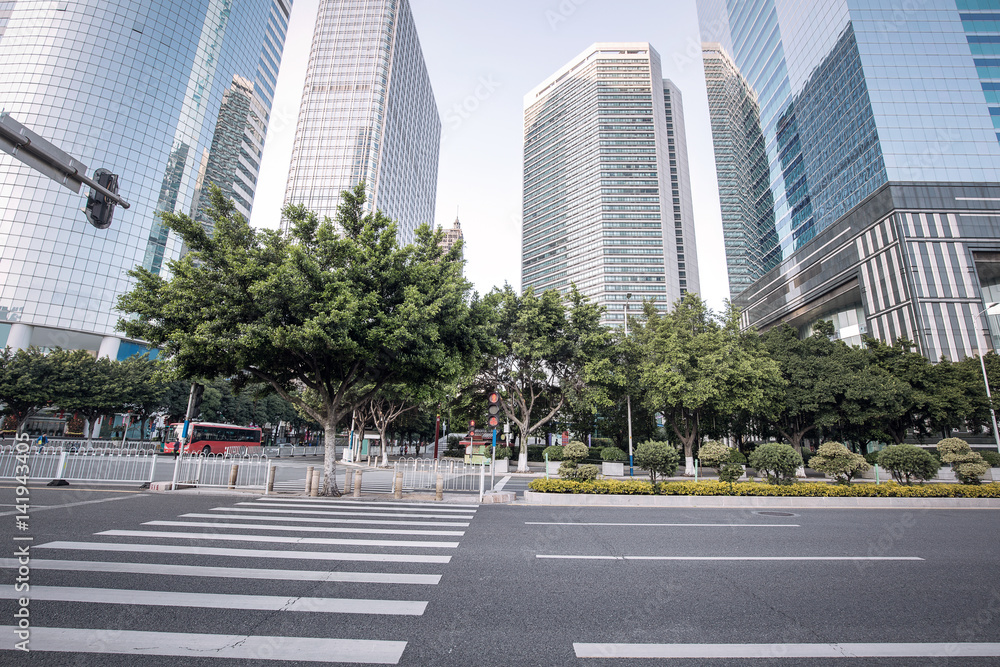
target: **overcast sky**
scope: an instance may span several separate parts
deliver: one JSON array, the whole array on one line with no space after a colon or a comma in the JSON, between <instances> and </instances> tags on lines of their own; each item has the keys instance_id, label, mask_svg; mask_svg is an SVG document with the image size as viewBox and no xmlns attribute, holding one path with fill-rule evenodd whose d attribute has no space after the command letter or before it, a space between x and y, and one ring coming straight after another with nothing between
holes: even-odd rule
<instances>
[{"instance_id":1,"label":"overcast sky","mask_svg":"<svg viewBox=\"0 0 1000 667\"><path fill-rule=\"evenodd\" d=\"M715 168L694 0L506 0L502 2L470 2L466 0L410 0L443 124L438 183L436 223L449 226L459 211L465 238L466 275L482 294L506 282L519 289L523 97L527 92L596 41L648 41L660 53L664 77L674 80L683 94L702 291L710 306L720 310L728 292ZM279 219L318 0L295 0L283 56L251 222L257 227L276 227Z\"/></svg>"}]
</instances>

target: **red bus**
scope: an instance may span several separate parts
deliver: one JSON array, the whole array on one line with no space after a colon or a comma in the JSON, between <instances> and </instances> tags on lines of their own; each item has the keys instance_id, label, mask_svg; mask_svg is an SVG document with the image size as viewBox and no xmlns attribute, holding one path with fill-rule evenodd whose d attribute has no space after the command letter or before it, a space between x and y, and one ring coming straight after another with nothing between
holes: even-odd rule
<instances>
[{"instance_id":1,"label":"red bus","mask_svg":"<svg viewBox=\"0 0 1000 667\"><path fill-rule=\"evenodd\" d=\"M199 422L190 422L189 427L190 442L183 451L187 453L198 454L224 454L227 447L238 446L259 446L261 442L261 429L257 427L249 427L226 424ZM166 442L164 448L164 453L174 453L183 432L183 423L171 424L173 435L173 440Z\"/></svg>"}]
</instances>

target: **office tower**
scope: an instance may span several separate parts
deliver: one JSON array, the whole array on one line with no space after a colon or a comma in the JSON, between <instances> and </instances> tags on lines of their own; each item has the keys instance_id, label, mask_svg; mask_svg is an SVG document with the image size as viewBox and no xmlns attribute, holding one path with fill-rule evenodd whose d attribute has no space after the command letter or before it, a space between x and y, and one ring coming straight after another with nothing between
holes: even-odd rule
<instances>
[{"instance_id":1,"label":"office tower","mask_svg":"<svg viewBox=\"0 0 1000 667\"><path fill-rule=\"evenodd\" d=\"M841 339L858 345L865 334L891 342L906 336L930 359L958 359L999 343L997 321L987 323L982 310L1000 294L1000 152L997 131L1000 103L992 93L1000 74L991 55L1000 56L1000 40L991 15L980 1L928 0L903 10L889 2L776 0L750 0L738 3L698 0L724 216L733 240L726 239L732 286L743 288L733 301L744 310L744 324L766 328L785 321L807 334L818 319L832 320Z\"/></svg>"},{"instance_id":2,"label":"office tower","mask_svg":"<svg viewBox=\"0 0 1000 667\"><path fill-rule=\"evenodd\" d=\"M352 189L360 182L366 183L369 211L376 208L398 223L401 242L411 242L416 227L434 220L441 123L408 0L321 0L310 54L286 190L285 202L301 204L322 216L334 217L343 190Z\"/></svg>"},{"instance_id":3,"label":"office tower","mask_svg":"<svg viewBox=\"0 0 1000 667\"><path fill-rule=\"evenodd\" d=\"M0 346L84 349L115 358L124 358L146 347L120 338L114 329L119 315L114 309L117 297L133 286L126 272L139 264L162 276L181 251L180 241L161 224L159 213L175 212L198 215L203 191L213 181L237 202L237 209L248 216L253 199L256 176L291 6L290 0L201 0L44 2L19 0L12 7L0 45L0 109L88 166L89 173L102 166L120 175L120 193L132 208L117 207L111 228L100 231L89 225L80 210L86 202L86 188L79 196L4 154L0 157L0 312L7 317L0 325Z\"/></svg>"},{"instance_id":4,"label":"office tower","mask_svg":"<svg viewBox=\"0 0 1000 667\"><path fill-rule=\"evenodd\" d=\"M459 218L457 215L452 227L444 230L444 238L442 239L441 246L447 254L455 244L463 239L463 235Z\"/></svg>"},{"instance_id":5,"label":"office tower","mask_svg":"<svg viewBox=\"0 0 1000 667\"><path fill-rule=\"evenodd\" d=\"M5 2L0 2L0 39L2 39L4 33L8 22L12 13L14 5L16 0L9 0Z\"/></svg>"},{"instance_id":6,"label":"office tower","mask_svg":"<svg viewBox=\"0 0 1000 667\"><path fill-rule=\"evenodd\" d=\"M573 283L590 300L606 308L604 323L623 324L626 299L631 298L631 307L636 314L643 300L652 300L658 309L667 311L684 292L699 292L698 271L681 95L675 84L662 78L659 54L646 43L595 43L524 97L524 177L522 259L522 286L538 292L553 288L566 292Z\"/></svg>"}]
</instances>

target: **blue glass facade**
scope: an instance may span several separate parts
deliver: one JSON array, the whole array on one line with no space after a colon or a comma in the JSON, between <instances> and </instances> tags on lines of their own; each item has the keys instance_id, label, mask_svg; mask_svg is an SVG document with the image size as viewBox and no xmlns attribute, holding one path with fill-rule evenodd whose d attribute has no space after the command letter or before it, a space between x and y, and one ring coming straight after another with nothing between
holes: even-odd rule
<instances>
[{"instance_id":1,"label":"blue glass facade","mask_svg":"<svg viewBox=\"0 0 1000 667\"><path fill-rule=\"evenodd\" d=\"M0 345L82 348L117 357L115 299L132 286L126 272L137 265L163 273L167 261L180 255L180 243L158 221L163 210L196 215L202 192L211 181L222 186L248 215L272 100L270 88L278 72L291 0L162 0L153 3L137 0L58 2L20 0L0 3L0 15L11 5L0 48L0 108L87 165L89 172L103 166L120 175L120 192L132 208L118 208L111 229L101 231L89 226L80 210L86 200L13 160L0 158L0 308L5 307L10 327Z\"/></svg>"},{"instance_id":2,"label":"blue glass facade","mask_svg":"<svg viewBox=\"0 0 1000 667\"><path fill-rule=\"evenodd\" d=\"M768 167L768 192L760 191L755 201L744 203L739 213L749 241L764 244L752 252L738 246L728 249L731 270L742 265L750 281L758 279L888 182L1000 182L1000 150L980 79L983 67L977 70L968 23L952 0L931 0L904 7L894 3L851 0L828 2L793 0L699 0L699 13L704 39L718 44L745 83L748 97L759 106L760 133ZM752 171L760 162L759 152L730 150L717 142L717 154L726 154L736 170ZM712 110L715 125L721 107L717 102ZM773 225L773 236L761 231Z\"/></svg>"}]
</instances>

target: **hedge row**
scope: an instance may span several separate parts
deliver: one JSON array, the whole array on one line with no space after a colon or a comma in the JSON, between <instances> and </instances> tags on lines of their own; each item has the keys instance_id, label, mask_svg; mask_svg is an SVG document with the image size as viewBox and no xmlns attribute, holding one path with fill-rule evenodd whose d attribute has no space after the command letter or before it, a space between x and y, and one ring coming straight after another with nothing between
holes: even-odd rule
<instances>
[{"instance_id":1,"label":"hedge row","mask_svg":"<svg viewBox=\"0 0 1000 667\"><path fill-rule=\"evenodd\" d=\"M798 483L786 485L775 485L751 482L732 484L714 481L688 482L661 482L654 485L649 482L639 481L600 480L584 482L555 479L535 479L528 486L533 491L545 493L623 495L765 496L802 497L857 497L1000 498L1000 483L978 485L938 484L907 486L894 483L842 485L819 483Z\"/></svg>"}]
</instances>

